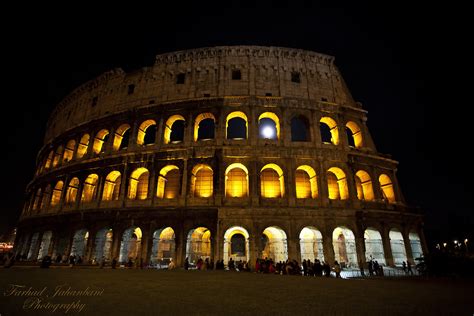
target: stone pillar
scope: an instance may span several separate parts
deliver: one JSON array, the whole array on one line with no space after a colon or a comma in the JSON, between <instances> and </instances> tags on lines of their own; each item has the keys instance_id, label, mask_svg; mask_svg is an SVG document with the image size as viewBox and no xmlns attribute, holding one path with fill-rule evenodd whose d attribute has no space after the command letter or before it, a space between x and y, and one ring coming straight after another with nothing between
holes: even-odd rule
<instances>
[{"instance_id":1,"label":"stone pillar","mask_svg":"<svg viewBox=\"0 0 474 316\"><path fill-rule=\"evenodd\" d=\"M84 258L83 262L86 263L91 263L94 258L94 254L93 254L97 230L95 229L89 231L89 237L88 237L84 253ZM99 262L101 258L95 258L97 263Z\"/></svg>"},{"instance_id":2,"label":"stone pillar","mask_svg":"<svg viewBox=\"0 0 474 316\"><path fill-rule=\"evenodd\" d=\"M135 119L133 123L131 126L131 132L129 138L129 143L128 147L129 151L132 150L132 151L138 148L137 139L138 135L139 121L138 123Z\"/></svg>"},{"instance_id":3,"label":"stone pillar","mask_svg":"<svg viewBox=\"0 0 474 316\"><path fill-rule=\"evenodd\" d=\"M120 248L123 232L124 234L124 229L122 228L118 228L114 227L113 230L113 237L111 249L111 255L112 261L114 258L118 261L120 253Z\"/></svg>"},{"instance_id":4,"label":"stone pillar","mask_svg":"<svg viewBox=\"0 0 474 316\"><path fill-rule=\"evenodd\" d=\"M33 248L31 259L33 261L38 261L38 256L41 245L42 244L43 232L40 232L38 236L37 242L34 249Z\"/></svg>"},{"instance_id":5,"label":"stone pillar","mask_svg":"<svg viewBox=\"0 0 474 316\"><path fill-rule=\"evenodd\" d=\"M319 163L320 168L319 169L318 185L320 196L319 196L321 203L322 206L328 206L329 204L329 195L327 177L327 171L325 167L325 165L321 160Z\"/></svg>"},{"instance_id":6,"label":"stone pillar","mask_svg":"<svg viewBox=\"0 0 474 316\"><path fill-rule=\"evenodd\" d=\"M223 143L226 135L226 120L224 112L221 107L220 109L215 122L215 133L216 145L221 147Z\"/></svg>"},{"instance_id":7,"label":"stone pillar","mask_svg":"<svg viewBox=\"0 0 474 316\"><path fill-rule=\"evenodd\" d=\"M314 126L313 133L314 136L312 140L313 144L315 144L315 147L319 148L322 147L322 143L320 127L320 123L321 115L320 115L314 111L312 116L311 118Z\"/></svg>"},{"instance_id":8,"label":"stone pillar","mask_svg":"<svg viewBox=\"0 0 474 316\"><path fill-rule=\"evenodd\" d=\"M359 233L355 236L356 250L358 260L358 264L359 268L363 269L365 267L366 257L365 255L366 251L365 245L364 232L360 233Z\"/></svg>"},{"instance_id":9,"label":"stone pillar","mask_svg":"<svg viewBox=\"0 0 474 316\"><path fill-rule=\"evenodd\" d=\"M249 237L249 265L252 270L255 270L256 259L260 257L260 236L252 235L252 233ZM259 231L255 230L253 231L257 232Z\"/></svg>"},{"instance_id":10,"label":"stone pillar","mask_svg":"<svg viewBox=\"0 0 474 316\"><path fill-rule=\"evenodd\" d=\"M405 229L402 233L403 238L404 242L405 249L407 257L407 259L412 265L412 269L414 269L415 262L413 256L411 245L409 238L409 234Z\"/></svg>"},{"instance_id":11,"label":"stone pillar","mask_svg":"<svg viewBox=\"0 0 474 316\"><path fill-rule=\"evenodd\" d=\"M156 169L154 163L153 163L151 168L148 168L149 172L148 189L148 196L147 198L152 200L153 202L155 199L156 195L156 191L157 179L155 169Z\"/></svg>"},{"instance_id":12,"label":"stone pillar","mask_svg":"<svg viewBox=\"0 0 474 316\"><path fill-rule=\"evenodd\" d=\"M387 266L394 266L394 262L392 253L389 235L389 230L385 227L384 227L381 234L385 259Z\"/></svg>"},{"instance_id":13,"label":"stone pillar","mask_svg":"<svg viewBox=\"0 0 474 316\"><path fill-rule=\"evenodd\" d=\"M56 250L60 239L59 237L59 233L57 233L53 232L52 235L50 244L48 250L48 255L50 255L52 259L53 262L57 261L56 260L56 255L57 257Z\"/></svg>"},{"instance_id":14,"label":"stone pillar","mask_svg":"<svg viewBox=\"0 0 474 316\"><path fill-rule=\"evenodd\" d=\"M324 257L324 261L328 263L332 266L334 264L335 258L334 248L333 245L332 234L333 233L325 231L323 237L323 245Z\"/></svg>"},{"instance_id":15,"label":"stone pillar","mask_svg":"<svg viewBox=\"0 0 474 316\"><path fill-rule=\"evenodd\" d=\"M125 161L124 166L121 181L121 185L120 189L119 198L121 201L122 207L126 206L125 205L125 202L127 198L127 189L130 179L129 181L128 167L128 163L126 162Z\"/></svg>"},{"instance_id":16,"label":"stone pillar","mask_svg":"<svg viewBox=\"0 0 474 316\"><path fill-rule=\"evenodd\" d=\"M295 238L291 237L287 239L288 247L288 258L291 260L297 260L300 264L301 262L301 257L299 253L298 248L299 240L298 240Z\"/></svg>"},{"instance_id":17,"label":"stone pillar","mask_svg":"<svg viewBox=\"0 0 474 316\"><path fill-rule=\"evenodd\" d=\"M429 252L429 250L424 233L423 227L420 227L418 231L421 245L423 253L423 257L425 257Z\"/></svg>"},{"instance_id":18,"label":"stone pillar","mask_svg":"<svg viewBox=\"0 0 474 316\"><path fill-rule=\"evenodd\" d=\"M176 249L175 253L176 259L176 265L180 267L184 266L184 262L186 257L186 232L184 231L184 227L180 226L175 232L175 241Z\"/></svg>"},{"instance_id":19,"label":"stone pillar","mask_svg":"<svg viewBox=\"0 0 474 316\"><path fill-rule=\"evenodd\" d=\"M181 183L180 202L181 205L185 205L187 200L187 196L188 180L189 176L188 175L188 159L186 158L184 159L183 160L183 167L181 171L181 179L182 179ZM183 258L183 262L184 264L184 260Z\"/></svg>"},{"instance_id":20,"label":"stone pillar","mask_svg":"<svg viewBox=\"0 0 474 316\"><path fill-rule=\"evenodd\" d=\"M142 262L145 267L148 265L150 258L152 250L153 242L153 233L150 228L151 227L146 227L148 228L142 229L141 250L140 248L141 252L140 256L142 260Z\"/></svg>"},{"instance_id":21,"label":"stone pillar","mask_svg":"<svg viewBox=\"0 0 474 316\"><path fill-rule=\"evenodd\" d=\"M295 206L296 204L296 186L295 175L296 169L295 160L293 159L288 159L285 164L287 167L287 172L285 184L286 193L287 199L288 197L289 206Z\"/></svg>"}]
</instances>

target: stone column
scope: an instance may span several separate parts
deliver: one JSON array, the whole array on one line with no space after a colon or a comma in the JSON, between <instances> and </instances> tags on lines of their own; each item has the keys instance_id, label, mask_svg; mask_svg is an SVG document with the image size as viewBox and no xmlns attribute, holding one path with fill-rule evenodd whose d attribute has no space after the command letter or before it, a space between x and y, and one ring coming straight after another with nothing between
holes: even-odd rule
<instances>
[{"instance_id":1,"label":"stone column","mask_svg":"<svg viewBox=\"0 0 474 316\"><path fill-rule=\"evenodd\" d=\"M288 258L291 260L297 260L300 264L301 262L301 257L299 253L298 248L299 240L298 240L292 236L293 237L291 237L287 239L288 245Z\"/></svg>"},{"instance_id":2,"label":"stone column","mask_svg":"<svg viewBox=\"0 0 474 316\"><path fill-rule=\"evenodd\" d=\"M387 266L394 266L394 262L392 253L389 235L389 231L388 228L384 227L381 234L385 259Z\"/></svg>"},{"instance_id":3,"label":"stone column","mask_svg":"<svg viewBox=\"0 0 474 316\"><path fill-rule=\"evenodd\" d=\"M414 269L415 262L413 256L411 245L409 238L409 234L405 229L402 233L403 238L404 242L405 249L407 257L407 259L412 265L412 269Z\"/></svg>"},{"instance_id":4,"label":"stone column","mask_svg":"<svg viewBox=\"0 0 474 316\"><path fill-rule=\"evenodd\" d=\"M364 269L366 260L365 257L366 250L365 245L364 232L361 233L358 233L355 237L356 246L356 250L358 261L358 265L360 269Z\"/></svg>"},{"instance_id":5,"label":"stone column","mask_svg":"<svg viewBox=\"0 0 474 316\"><path fill-rule=\"evenodd\" d=\"M175 253L176 259L176 264L179 268L180 267L184 266L184 262L186 257L186 234L183 226L180 226L175 232L175 241L176 249Z\"/></svg>"},{"instance_id":6,"label":"stone column","mask_svg":"<svg viewBox=\"0 0 474 316\"><path fill-rule=\"evenodd\" d=\"M147 266L149 262L153 244L153 233L149 227L146 228L142 229L141 250L140 248L141 253L140 256L142 260L142 264L146 267Z\"/></svg>"},{"instance_id":7,"label":"stone column","mask_svg":"<svg viewBox=\"0 0 474 316\"><path fill-rule=\"evenodd\" d=\"M120 248L123 232L124 234L124 229L122 228L114 227L113 230L113 237L111 249L111 256L112 260L115 258L118 262L120 253Z\"/></svg>"},{"instance_id":8,"label":"stone column","mask_svg":"<svg viewBox=\"0 0 474 316\"><path fill-rule=\"evenodd\" d=\"M89 236L87 240L87 242L84 253L84 258L83 262L86 263L91 263L94 256L93 252L94 248L97 231L96 229L91 229L89 232ZM97 263L99 262L101 258L95 258Z\"/></svg>"},{"instance_id":9,"label":"stone column","mask_svg":"<svg viewBox=\"0 0 474 316\"><path fill-rule=\"evenodd\" d=\"M255 270L256 259L260 257L260 236L256 236L251 234L249 237L249 265L252 270ZM257 229L253 231L257 232Z\"/></svg>"}]
</instances>

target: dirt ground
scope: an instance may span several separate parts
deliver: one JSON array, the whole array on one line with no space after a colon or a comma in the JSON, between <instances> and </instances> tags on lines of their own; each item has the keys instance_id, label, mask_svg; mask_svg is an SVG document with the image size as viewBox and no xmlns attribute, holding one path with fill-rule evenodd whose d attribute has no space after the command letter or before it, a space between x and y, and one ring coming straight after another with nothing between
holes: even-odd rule
<instances>
[{"instance_id":1,"label":"dirt ground","mask_svg":"<svg viewBox=\"0 0 474 316\"><path fill-rule=\"evenodd\" d=\"M19 315L174 315L188 314L195 315L269 315L301 314L310 315L474 315L474 280L463 280L408 278L381 278L343 279L277 275L222 271L186 271L182 270L164 271L157 270L56 268L44 269L33 267L13 267L9 269L0 268L0 316Z\"/></svg>"}]
</instances>

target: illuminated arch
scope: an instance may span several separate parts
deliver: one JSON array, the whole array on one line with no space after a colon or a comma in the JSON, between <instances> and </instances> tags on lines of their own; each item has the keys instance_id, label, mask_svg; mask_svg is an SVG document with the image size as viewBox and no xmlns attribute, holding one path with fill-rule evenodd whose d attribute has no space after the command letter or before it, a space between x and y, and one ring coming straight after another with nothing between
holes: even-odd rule
<instances>
[{"instance_id":1,"label":"illuminated arch","mask_svg":"<svg viewBox=\"0 0 474 316\"><path fill-rule=\"evenodd\" d=\"M331 143L335 145L338 145L339 141L339 135L336 121L333 119L329 117L322 117L320 121L321 133L323 143ZM331 139L325 139L324 132L324 127L321 125L323 124L328 128L331 135Z\"/></svg>"},{"instance_id":2,"label":"illuminated arch","mask_svg":"<svg viewBox=\"0 0 474 316\"><path fill-rule=\"evenodd\" d=\"M104 144L108 139L109 135L109 131L105 129L101 129L96 135L93 145L93 152L96 154L98 154L105 151L105 148Z\"/></svg>"},{"instance_id":3,"label":"illuminated arch","mask_svg":"<svg viewBox=\"0 0 474 316\"><path fill-rule=\"evenodd\" d=\"M74 235L73 240L71 247L70 256L76 256L76 260L79 257L84 257L86 249L87 242L89 237L89 232L85 229L81 229L76 231Z\"/></svg>"},{"instance_id":4,"label":"illuminated arch","mask_svg":"<svg viewBox=\"0 0 474 316\"><path fill-rule=\"evenodd\" d=\"M239 163L233 163L226 168L225 175L225 191L226 197L248 197L248 189L249 185L248 174L248 170L243 164Z\"/></svg>"},{"instance_id":5,"label":"illuminated arch","mask_svg":"<svg viewBox=\"0 0 474 316\"><path fill-rule=\"evenodd\" d=\"M335 167L331 167L327 172L327 176L329 199L338 200L336 199L344 200L348 198L348 189L346 176L344 172L339 168Z\"/></svg>"},{"instance_id":6,"label":"illuminated arch","mask_svg":"<svg viewBox=\"0 0 474 316\"><path fill-rule=\"evenodd\" d=\"M81 201L82 202L92 202L96 197L97 189L97 185L99 177L97 174L90 174L85 180L83 186Z\"/></svg>"},{"instance_id":7,"label":"illuminated arch","mask_svg":"<svg viewBox=\"0 0 474 316\"><path fill-rule=\"evenodd\" d=\"M113 143L113 150L116 151L123 149L128 147L129 143L130 125L128 124L123 124L117 128L115 132Z\"/></svg>"},{"instance_id":8,"label":"illuminated arch","mask_svg":"<svg viewBox=\"0 0 474 316\"><path fill-rule=\"evenodd\" d=\"M55 186L52 193L51 198L50 206L54 206L59 205L61 198L63 188L64 184L63 181L58 181Z\"/></svg>"},{"instance_id":9,"label":"illuminated arch","mask_svg":"<svg viewBox=\"0 0 474 316\"><path fill-rule=\"evenodd\" d=\"M150 119L141 123L141 124L138 129L137 142L138 145L146 145L153 144L155 143L156 131L156 123L154 120Z\"/></svg>"},{"instance_id":10,"label":"illuminated arch","mask_svg":"<svg viewBox=\"0 0 474 316\"><path fill-rule=\"evenodd\" d=\"M56 150L54 157L52 166L55 167L59 165L60 164L63 152L63 147L61 146L59 146Z\"/></svg>"},{"instance_id":11,"label":"illuminated arch","mask_svg":"<svg viewBox=\"0 0 474 316\"><path fill-rule=\"evenodd\" d=\"M259 125L259 134L261 138L265 138L266 137L262 137L262 133L264 128L265 128L261 122L262 119L268 119L272 121L275 125L275 129L276 135L275 139L278 140L280 139L280 121L278 117L275 113L271 112L265 112L260 115L258 119Z\"/></svg>"},{"instance_id":12,"label":"illuminated arch","mask_svg":"<svg viewBox=\"0 0 474 316\"><path fill-rule=\"evenodd\" d=\"M40 260L47 255L48 255L49 250L52 238L52 231L47 231L43 233L42 238L39 249L37 260Z\"/></svg>"},{"instance_id":13,"label":"illuminated arch","mask_svg":"<svg viewBox=\"0 0 474 316\"><path fill-rule=\"evenodd\" d=\"M279 198L284 196L284 177L282 169L277 165L272 163L266 165L262 168L260 172L261 188L261 193L262 197L269 198Z\"/></svg>"},{"instance_id":14,"label":"illuminated arch","mask_svg":"<svg viewBox=\"0 0 474 316\"><path fill-rule=\"evenodd\" d=\"M65 202L67 204L71 204L75 203L77 199L77 195L80 183L79 179L76 177L74 177L69 183L67 188Z\"/></svg>"},{"instance_id":15,"label":"illuminated arch","mask_svg":"<svg viewBox=\"0 0 474 316\"><path fill-rule=\"evenodd\" d=\"M297 168L295 174L296 198L312 198L314 199L318 197L317 179L316 174L313 168L307 165L302 165Z\"/></svg>"},{"instance_id":16,"label":"illuminated arch","mask_svg":"<svg viewBox=\"0 0 474 316\"><path fill-rule=\"evenodd\" d=\"M382 192L383 198L390 203L395 203L395 195L393 185L391 180L389 176L385 174L381 174L379 177L380 188Z\"/></svg>"},{"instance_id":17,"label":"illuminated arch","mask_svg":"<svg viewBox=\"0 0 474 316\"><path fill-rule=\"evenodd\" d=\"M320 260L321 262L324 261L323 246L322 234L318 229L314 227L308 226L309 227L304 227L301 231L299 235L300 241L300 246L301 260L310 260L312 263L316 259Z\"/></svg>"},{"instance_id":18,"label":"illuminated arch","mask_svg":"<svg viewBox=\"0 0 474 316\"><path fill-rule=\"evenodd\" d=\"M367 172L363 170L359 170L355 175L355 179L357 194L358 199L360 200L373 201L374 199L374 195L372 183L370 176Z\"/></svg>"},{"instance_id":19,"label":"illuminated arch","mask_svg":"<svg viewBox=\"0 0 474 316\"><path fill-rule=\"evenodd\" d=\"M420 237L419 237L418 233L414 232L410 232L409 235L409 239L411 247L413 259L417 260L415 259L422 257L423 257L423 251L421 245Z\"/></svg>"},{"instance_id":20,"label":"illuminated arch","mask_svg":"<svg viewBox=\"0 0 474 316\"><path fill-rule=\"evenodd\" d=\"M90 137L89 134L84 134L81 139L78 145L78 147L76 157L79 159L83 157L87 151L89 144Z\"/></svg>"},{"instance_id":21,"label":"illuminated arch","mask_svg":"<svg viewBox=\"0 0 474 316\"><path fill-rule=\"evenodd\" d=\"M107 201L118 200L120 194L121 178L121 174L120 172L115 170L115 171L110 172L107 176L105 180L102 198L103 201Z\"/></svg>"},{"instance_id":22,"label":"illuminated arch","mask_svg":"<svg viewBox=\"0 0 474 316\"><path fill-rule=\"evenodd\" d=\"M168 144L172 142L176 142L183 141L183 137L180 138L182 139L172 139L172 136L183 131L178 131L178 127L174 126L176 122L181 121L185 122L185 120L183 116L179 115L174 115L170 117L169 117L165 124L164 131L164 144ZM183 124L183 128L184 130L184 126Z\"/></svg>"},{"instance_id":23,"label":"illuminated arch","mask_svg":"<svg viewBox=\"0 0 474 316\"><path fill-rule=\"evenodd\" d=\"M157 193L157 197L164 199L172 199L178 197L180 192L180 175L179 168L174 165L167 165L161 169L158 178Z\"/></svg>"},{"instance_id":24,"label":"illuminated arch","mask_svg":"<svg viewBox=\"0 0 474 316\"><path fill-rule=\"evenodd\" d=\"M95 239L94 252L93 251L95 262L101 262L102 258L106 262L111 261L112 246L113 238L113 230L110 228L103 228L97 232Z\"/></svg>"},{"instance_id":25,"label":"illuminated arch","mask_svg":"<svg viewBox=\"0 0 474 316\"><path fill-rule=\"evenodd\" d=\"M200 140L203 139L213 139L214 137L215 123L215 118L213 114L211 113L201 113L196 117L194 127L194 141ZM200 129L203 127L200 123L204 124L206 122L210 122L212 119L212 133L211 131L209 135L202 135L202 130L200 133ZM209 129L211 128L210 126Z\"/></svg>"},{"instance_id":26,"label":"illuminated arch","mask_svg":"<svg viewBox=\"0 0 474 316\"><path fill-rule=\"evenodd\" d=\"M268 227L263 231L261 241L261 247L262 251L261 256L263 258L273 259L274 262L278 262L282 261L285 262L288 258L288 253L287 236L284 230L276 226L272 226Z\"/></svg>"},{"instance_id":27,"label":"illuminated arch","mask_svg":"<svg viewBox=\"0 0 474 316\"><path fill-rule=\"evenodd\" d=\"M403 236L399 230L394 228L390 230L389 234L390 242L394 264L397 266L402 266L403 262L408 260L407 259L406 250Z\"/></svg>"},{"instance_id":28,"label":"illuminated arch","mask_svg":"<svg viewBox=\"0 0 474 316\"><path fill-rule=\"evenodd\" d=\"M365 253L367 261L374 260L381 264L386 264L384 252L383 248L383 244L381 235L379 231L373 228L367 228L364 233L365 245L365 249L366 249Z\"/></svg>"},{"instance_id":29,"label":"illuminated arch","mask_svg":"<svg viewBox=\"0 0 474 316\"><path fill-rule=\"evenodd\" d=\"M340 264L342 263L350 267L357 267L357 254L356 250L355 237L352 231L344 227L337 227L333 232L333 243L335 258Z\"/></svg>"},{"instance_id":30,"label":"illuminated arch","mask_svg":"<svg viewBox=\"0 0 474 316\"><path fill-rule=\"evenodd\" d=\"M307 117L303 115L299 115L294 117L291 119L291 141L298 141L307 142L311 140L310 134L309 121Z\"/></svg>"},{"instance_id":31,"label":"illuminated arch","mask_svg":"<svg viewBox=\"0 0 474 316\"><path fill-rule=\"evenodd\" d=\"M227 115L226 122L226 139L248 139L248 119L245 113L238 111L234 111Z\"/></svg>"},{"instance_id":32,"label":"illuminated arch","mask_svg":"<svg viewBox=\"0 0 474 316\"><path fill-rule=\"evenodd\" d=\"M186 251L186 256L191 264L195 264L199 259L205 260L206 258L210 258L211 250L211 232L208 228L204 227L198 227L189 231L187 236Z\"/></svg>"},{"instance_id":33,"label":"illuminated arch","mask_svg":"<svg viewBox=\"0 0 474 316\"><path fill-rule=\"evenodd\" d=\"M213 171L211 167L207 165L203 164L198 164L193 168L192 173L192 182L191 180L192 191L195 197L202 197L207 198L213 196Z\"/></svg>"},{"instance_id":34,"label":"illuminated arch","mask_svg":"<svg viewBox=\"0 0 474 316\"><path fill-rule=\"evenodd\" d=\"M69 140L64 151L62 162L65 163L70 161L73 159L76 142L76 141L72 139L70 140Z\"/></svg>"},{"instance_id":35,"label":"illuminated arch","mask_svg":"<svg viewBox=\"0 0 474 316\"><path fill-rule=\"evenodd\" d=\"M130 180L128 191L128 198L133 200L135 199L142 200L148 198L148 191L149 173L146 168L141 167L136 169L131 173Z\"/></svg>"},{"instance_id":36,"label":"illuminated arch","mask_svg":"<svg viewBox=\"0 0 474 316\"><path fill-rule=\"evenodd\" d=\"M346 127L350 132L350 136L348 132L348 137L352 138L353 143L356 148L360 148L363 146L363 142L362 133L359 127L355 122L351 121L350 121L346 123ZM349 144L351 144L351 141L349 141Z\"/></svg>"},{"instance_id":37,"label":"illuminated arch","mask_svg":"<svg viewBox=\"0 0 474 316\"><path fill-rule=\"evenodd\" d=\"M120 247L119 262L122 263L126 263L129 259L135 262L139 259L141 247L142 233L141 229L138 227L132 227L124 231L122 238Z\"/></svg>"},{"instance_id":38,"label":"illuminated arch","mask_svg":"<svg viewBox=\"0 0 474 316\"><path fill-rule=\"evenodd\" d=\"M50 151L50 152L45 161L44 168L45 169L49 169L51 168L53 159L54 151Z\"/></svg>"},{"instance_id":39,"label":"illuminated arch","mask_svg":"<svg viewBox=\"0 0 474 316\"><path fill-rule=\"evenodd\" d=\"M167 267L170 261L175 258L175 234L174 230L170 227L165 228L156 230L153 234L153 242L152 249L150 257L150 262L158 267Z\"/></svg>"},{"instance_id":40,"label":"illuminated arch","mask_svg":"<svg viewBox=\"0 0 474 316\"><path fill-rule=\"evenodd\" d=\"M223 256L224 262L226 265L231 257L236 263L240 260L249 262L250 257L249 254L249 235L248 231L244 228L239 226L234 226L228 229L227 229L224 235L224 245ZM239 235L242 236L244 240L238 239L232 238Z\"/></svg>"}]
</instances>

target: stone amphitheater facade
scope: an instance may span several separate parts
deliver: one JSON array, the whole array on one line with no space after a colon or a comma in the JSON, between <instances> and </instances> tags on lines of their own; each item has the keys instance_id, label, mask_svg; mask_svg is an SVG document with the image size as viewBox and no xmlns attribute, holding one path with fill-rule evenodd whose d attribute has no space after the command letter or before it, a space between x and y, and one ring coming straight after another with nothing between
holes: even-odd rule
<instances>
[{"instance_id":1,"label":"stone amphitheater facade","mask_svg":"<svg viewBox=\"0 0 474 316\"><path fill-rule=\"evenodd\" d=\"M18 226L15 251L28 260L39 260L46 255L68 257L73 254L87 262L109 261L115 257L120 263L130 260L152 265L165 264L171 260L182 266L186 256L192 264L200 258L218 260L246 260L253 267L257 258L309 260L339 261L347 266L358 267L373 259L392 267L427 252L423 229L423 217L418 209L406 205L396 177L398 163L388 155L378 153L366 124L367 114L360 103L354 101L331 56L298 49L252 46L224 46L181 51L157 55L154 65L129 73L116 68L76 88L58 104L49 119L43 146L37 155L37 172L27 187L25 204Z\"/></svg>"}]
</instances>

